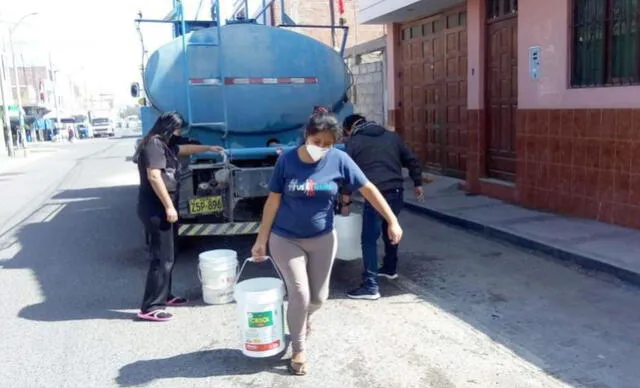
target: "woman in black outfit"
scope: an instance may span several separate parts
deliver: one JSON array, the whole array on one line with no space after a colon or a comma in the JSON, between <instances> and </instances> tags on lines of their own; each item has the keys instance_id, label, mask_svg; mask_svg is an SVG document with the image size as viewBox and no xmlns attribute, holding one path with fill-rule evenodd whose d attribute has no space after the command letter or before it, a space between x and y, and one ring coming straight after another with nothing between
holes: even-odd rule
<instances>
[{"instance_id":1,"label":"woman in black outfit","mask_svg":"<svg viewBox=\"0 0 640 388\"><path fill-rule=\"evenodd\" d=\"M223 152L223 148L216 146L196 145L173 141L175 136L179 136L185 124L184 120L177 112L166 112L159 117L150 131L142 140L138 146L134 158L138 165L140 180L138 204L138 214L149 236L150 263L141 310L138 314L139 319L151 321L169 321L174 316L164 310L167 305L173 306L186 304L187 300L171 294L171 280L175 259L174 247L176 234L175 224L178 219L176 208L178 203L179 183L178 173L179 167L179 157L208 151Z\"/></svg>"}]
</instances>

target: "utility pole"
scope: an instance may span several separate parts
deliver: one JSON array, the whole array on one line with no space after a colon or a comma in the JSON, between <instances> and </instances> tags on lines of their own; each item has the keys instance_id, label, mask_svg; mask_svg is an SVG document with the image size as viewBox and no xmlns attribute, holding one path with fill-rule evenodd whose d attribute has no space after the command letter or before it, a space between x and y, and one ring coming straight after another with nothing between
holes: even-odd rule
<instances>
[{"instance_id":1,"label":"utility pole","mask_svg":"<svg viewBox=\"0 0 640 388\"><path fill-rule=\"evenodd\" d=\"M335 20L335 5L334 0L329 0L330 13L331 29L332 48L336 48L336 41Z\"/></svg>"},{"instance_id":2,"label":"utility pole","mask_svg":"<svg viewBox=\"0 0 640 388\"><path fill-rule=\"evenodd\" d=\"M49 52L49 66L51 70L52 79L52 83L54 98L54 104L56 112L56 128L61 132L61 119L60 115L58 99L57 90L57 70L54 70L51 55Z\"/></svg>"},{"instance_id":3,"label":"utility pole","mask_svg":"<svg viewBox=\"0 0 640 388\"><path fill-rule=\"evenodd\" d=\"M13 146L13 140L10 121L8 96L6 90L6 71L4 57L4 52L0 52L0 91L2 99L3 113L3 121L4 125L2 137L1 142L4 143L5 141L5 134L6 132L7 140L8 144L6 144L8 156L13 157L15 154Z\"/></svg>"},{"instance_id":4,"label":"utility pole","mask_svg":"<svg viewBox=\"0 0 640 388\"><path fill-rule=\"evenodd\" d=\"M33 16L39 14L37 12L33 12L25 15L16 22L9 30L9 41L12 58L14 75L16 87L16 92L18 109L19 121L19 128L21 140L23 148L26 148L26 135L24 123L24 117L21 96L21 91L17 66L16 61L16 56L13 43L13 35L15 31L24 20L30 16Z\"/></svg>"},{"instance_id":5,"label":"utility pole","mask_svg":"<svg viewBox=\"0 0 640 388\"><path fill-rule=\"evenodd\" d=\"M19 139L18 146L21 146L22 148L26 148L26 133L24 125L24 119L21 94L21 88L14 47L13 42L13 29L9 29L9 40L11 53L12 57L12 61L14 80L16 88L16 101L18 109L19 125Z\"/></svg>"}]
</instances>

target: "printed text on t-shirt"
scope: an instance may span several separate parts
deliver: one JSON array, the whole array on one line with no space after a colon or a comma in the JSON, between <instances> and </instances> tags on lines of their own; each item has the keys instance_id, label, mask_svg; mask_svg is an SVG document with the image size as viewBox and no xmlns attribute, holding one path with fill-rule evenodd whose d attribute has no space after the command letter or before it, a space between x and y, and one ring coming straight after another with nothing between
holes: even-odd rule
<instances>
[{"instance_id":1,"label":"printed text on t-shirt","mask_svg":"<svg viewBox=\"0 0 640 388\"><path fill-rule=\"evenodd\" d=\"M333 182L329 183L318 183L310 179L305 180L301 183L296 179L291 179L287 187L290 193L305 193L307 196L312 197L318 192L332 192L334 184Z\"/></svg>"}]
</instances>

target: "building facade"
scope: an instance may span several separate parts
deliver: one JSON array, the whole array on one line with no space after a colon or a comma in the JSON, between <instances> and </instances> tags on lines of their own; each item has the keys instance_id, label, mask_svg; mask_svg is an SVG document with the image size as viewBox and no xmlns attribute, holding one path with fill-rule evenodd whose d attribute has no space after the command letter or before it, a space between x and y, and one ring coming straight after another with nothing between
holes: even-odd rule
<instances>
[{"instance_id":1,"label":"building facade","mask_svg":"<svg viewBox=\"0 0 640 388\"><path fill-rule=\"evenodd\" d=\"M18 81L16 84L13 69L10 69L9 73L10 83L12 87L12 99L17 102L17 91L19 90L23 106L38 106L51 111L55 110L57 97L58 106L61 111L68 111L72 112L85 109L84 97L81 89L74 80L72 76L60 71L56 71L46 66L19 66L17 70L18 76Z\"/></svg>"},{"instance_id":2,"label":"building facade","mask_svg":"<svg viewBox=\"0 0 640 388\"><path fill-rule=\"evenodd\" d=\"M387 71L389 120L432 171L465 179L467 190L530 207L632 227L640 228L640 36L637 32L639 2L586 0L359 0L360 22L387 25Z\"/></svg>"},{"instance_id":3,"label":"building facade","mask_svg":"<svg viewBox=\"0 0 640 388\"><path fill-rule=\"evenodd\" d=\"M233 16L241 16L245 18L255 18L257 22L270 25L291 24L290 21L298 25L330 25L333 20L336 26L341 24L350 27L345 47L351 47L379 38L385 34L385 25L367 25L358 22L357 1L353 0L301 0L288 0L282 1L274 0L263 16L255 17L271 0L234 0ZM293 30L315 38L332 47L340 47L342 40L342 33L338 28L334 31L326 29L295 27ZM283 20L281 3L284 3L285 14L291 20Z\"/></svg>"}]
</instances>

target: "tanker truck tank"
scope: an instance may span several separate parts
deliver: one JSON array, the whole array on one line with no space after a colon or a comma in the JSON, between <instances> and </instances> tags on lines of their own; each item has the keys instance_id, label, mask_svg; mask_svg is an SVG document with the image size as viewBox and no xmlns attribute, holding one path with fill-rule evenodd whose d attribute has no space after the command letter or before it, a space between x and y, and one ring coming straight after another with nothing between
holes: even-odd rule
<instances>
[{"instance_id":1,"label":"tanker truck tank","mask_svg":"<svg viewBox=\"0 0 640 388\"><path fill-rule=\"evenodd\" d=\"M138 23L145 22L174 24L174 39L156 50L143 65L144 97L140 99L143 135L147 133L161 112L178 111L189 123L183 134L206 145L222 145L225 149L224 154L206 153L195 155L184 161L180 173L179 235L183 237L254 234L259 230L262 208L269 192L268 185L276 160L281 152L295 147L302 139L302 130L315 106L327 107L341 120L354 111L347 97L352 79L342 56L347 37L348 28L344 26L303 26L308 28L330 28L344 30L342 48L339 52L317 40L289 29L302 26L292 25L274 27L247 20L232 21L222 26L213 17L211 21L185 21L181 2L176 0L170 17L160 20L137 18ZM131 92L133 97L139 97L139 85L133 82ZM273 4L274 0L266 0L261 15ZM213 15L220 15L218 1L214 1Z\"/></svg>"},{"instance_id":2,"label":"tanker truck tank","mask_svg":"<svg viewBox=\"0 0 640 388\"><path fill-rule=\"evenodd\" d=\"M302 128L314 106L327 106L342 119L352 112L352 105L347 102L346 94L351 82L344 60L339 53L317 40L286 29L245 22L222 25L218 34L217 27L201 29L185 35L186 51L180 37L163 46L150 56L143 79L148 99L156 111L177 111L190 121L189 135L206 144L218 144L230 149L239 148L266 147L272 142L288 145L297 143Z\"/></svg>"}]
</instances>

